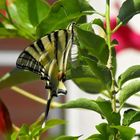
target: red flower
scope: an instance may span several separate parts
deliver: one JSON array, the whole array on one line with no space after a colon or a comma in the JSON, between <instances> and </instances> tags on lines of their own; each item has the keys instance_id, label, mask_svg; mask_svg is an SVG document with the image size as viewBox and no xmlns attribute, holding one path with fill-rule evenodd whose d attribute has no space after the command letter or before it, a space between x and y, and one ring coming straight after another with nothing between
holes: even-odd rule
<instances>
[{"instance_id":1,"label":"red flower","mask_svg":"<svg viewBox=\"0 0 140 140\"><path fill-rule=\"evenodd\" d=\"M7 137L12 131L12 125L9 113L7 108L3 102L2 101L1 99L0 101L0 131L1 135L2 135Z\"/></svg>"},{"instance_id":2,"label":"red flower","mask_svg":"<svg viewBox=\"0 0 140 140\"><path fill-rule=\"evenodd\" d=\"M140 38L140 34L135 33L129 25L125 25L127 26L122 26L112 35L112 39L116 39L119 43L117 47L116 45L116 51L118 52L124 49L129 48L133 48L139 50L140 50L140 40L139 42ZM113 29L116 25L116 19L112 18L111 21L111 28Z\"/></svg>"}]
</instances>

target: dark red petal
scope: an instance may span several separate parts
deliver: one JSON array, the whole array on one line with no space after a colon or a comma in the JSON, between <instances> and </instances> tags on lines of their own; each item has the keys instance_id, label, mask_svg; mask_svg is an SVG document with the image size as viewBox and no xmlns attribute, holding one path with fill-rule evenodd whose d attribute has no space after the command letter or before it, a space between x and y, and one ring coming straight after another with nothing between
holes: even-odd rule
<instances>
[{"instance_id":1,"label":"dark red petal","mask_svg":"<svg viewBox=\"0 0 140 140\"><path fill-rule=\"evenodd\" d=\"M4 135L11 133L12 131L12 124L8 110L4 103L3 104L2 100L0 100L0 133L2 134L6 134Z\"/></svg>"},{"instance_id":2,"label":"dark red petal","mask_svg":"<svg viewBox=\"0 0 140 140\"><path fill-rule=\"evenodd\" d=\"M140 50L140 40L139 42L140 38L140 34L137 33L133 31L131 27L128 25L124 25L126 26L122 26L112 35L112 39L117 39L119 43L118 47L117 45L116 47L116 51L118 52L126 48L133 48L139 50ZM111 29L113 29L116 25L116 20L117 19L113 18L111 20Z\"/></svg>"}]
</instances>

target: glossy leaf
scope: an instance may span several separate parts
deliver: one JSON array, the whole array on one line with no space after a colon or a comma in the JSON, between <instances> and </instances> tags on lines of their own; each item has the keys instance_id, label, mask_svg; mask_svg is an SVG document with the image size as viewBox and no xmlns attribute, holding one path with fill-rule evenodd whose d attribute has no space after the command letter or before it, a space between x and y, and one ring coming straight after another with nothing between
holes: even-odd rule
<instances>
[{"instance_id":1,"label":"glossy leaf","mask_svg":"<svg viewBox=\"0 0 140 140\"><path fill-rule=\"evenodd\" d=\"M84 24L80 24L80 28L87 31L93 31L92 24L93 23L82 23Z\"/></svg>"},{"instance_id":2,"label":"glossy leaf","mask_svg":"<svg viewBox=\"0 0 140 140\"><path fill-rule=\"evenodd\" d=\"M32 25L37 26L47 15L50 9L50 7L46 1L44 0L27 0L28 2L28 8L29 18Z\"/></svg>"},{"instance_id":3,"label":"glossy leaf","mask_svg":"<svg viewBox=\"0 0 140 140\"><path fill-rule=\"evenodd\" d=\"M11 140L17 140L18 132L13 132L11 135Z\"/></svg>"},{"instance_id":4,"label":"glossy leaf","mask_svg":"<svg viewBox=\"0 0 140 140\"><path fill-rule=\"evenodd\" d=\"M100 61L104 64L108 63L107 62L108 56L108 49L106 45L105 40L101 37L97 35L92 32L84 30L77 26L76 27L76 31L79 43L80 43L80 46L78 46L83 48L84 46L84 49L88 50L89 53L90 51L90 55L94 56Z\"/></svg>"},{"instance_id":5,"label":"glossy leaf","mask_svg":"<svg viewBox=\"0 0 140 140\"><path fill-rule=\"evenodd\" d=\"M78 65L80 66L72 67L70 68L67 73L67 79L69 79L73 80L76 85L81 89L84 91L92 94L93 93L98 93L104 90L104 87L99 79L96 78L89 67L90 66L84 65Z\"/></svg>"},{"instance_id":6,"label":"glossy leaf","mask_svg":"<svg viewBox=\"0 0 140 140\"><path fill-rule=\"evenodd\" d=\"M119 93L119 101L121 105L123 105L127 99L136 93L140 91L140 80L137 80L133 81L128 84L121 89Z\"/></svg>"},{"instance_id":7,"label":"glossy leaf","mask_svg":"<svg viewBox=\"0 0 140 140\"><path fill-rule=\"evenodd\" d=\"M120 87L126 82L130 80L135 78L139 78L140 76L140 65L136 65L134 66L133 66L129 68L119 76L118 81L118 86Z\"/></svg>"},{"instance_id":8,"label":"glossy leaf","mask_svg":"<svg viewBox=\"0 0 140 140\"><path fill-rule=\"evenodd\" d=\"M56 140L78 140L80 136L61 136L55 139Z\"/></svg>"},{"instance_id":9,"label":"glossy leaf","mask_svg":"<svg viewBox=\"0 0 140 140\"><path fill-rule=\"evenodd\" d=\"M14 24L22 27L27 28L31 30L31 29L34 30L29 17L29 12L28 14L29 10L28 7L29 1L27 0L17 0L13 2L8 6L8 11L10 15L10 17L11 19Z\"/></svg>"},{"instance_id":10,"label":"glossy leaf","mask_svg":"<svg viewBox=\"0 0 140 140\"><path fill-rule=\"evenodd\" d=\"M96 129L99 131L102 136L104 140L112 140L114 132L115 131L111 128L110 127L109 125L105 123L100 123L102 124L96 125Z\"/></svg>"},{"instance_id":11,"label":"glossy leaf","mask_svg":"<svg viewBox=\"0 0 140 140\"><path fill-rule=\"evenodd\" d=\"M93 24L97 25L102 28L104 32L106 32L103 21L102 20L98 18L97 20L97 18L93 20L92 24Z\"/></svg>"},{"instance_id":12,"label":"glossy leaf","mask_svg":"<svg viewBox=\"0 0 140 140\"><path fill-rule=\"evenodd\" d=\"M118 113L113 112L112 107L110 102L105 100L100 100L102 101L96 101L96 102L98 106L101 111L101 115L105 118L107 119L105 120L107 120L109 124L113 124L118 125L120 124L120 114Z\"/></svg>"},{"instance_id":13,"label":"glossy leaf","mask_svg":"<svg viewBox=\"0 0 140 140\"><path fill-rule=\"evenodd\" d=\"M98 79L101 80L102 84L106 87L107 90L110 90L112 83L112 79L110 70L104 65L97 62L92 59L85 57L84 57L89 66L91 70Z\"/></svg>"},{"instance_id":14,"label":"glossy leaf","mask_svg":"<svg viewBox=\"0 0 140 140\"><path fill-rule=\"evenodd\" d=\"M140 111L132 110L134 109L130 109L124 112L123 122L123 125L128 126L131 124L135 123L136 122L140 121Z\"/></svg>"},{"instance_id":15,"label":"glossy leaf","mask_svg":"<svg viewBox=\"0 0 140 140\"><path fill-rule=\"evenodd\" d=\"M65 124L65 120L57 119L50 119L52 120L48 120L45 125L45 126L42 131L42 133L48 130L49 129L54 127L58 125L62 125Z\"/></svg>"},{"instance_id":16,"label":"glossy leaf","mask_svg":"<svg viewBox=\"0 0 140 140\"><path fill-rule=\"evenodd\" d=\"M66 28L68 24L72 21L74 21L84 15L93 13L94 9L90 6L86 0L70 0L72 1L68 3L67 0L60 0L58 1L52 5L51 9L47 16L39 25L37 29L38 33L38 34L40 37L46 35L46 34L58 29Z\"/></svg>"},{"instance_id":17,"label":"glossy leaf","mask_svg":"<svg viewBox=\"0 0 140 140\"><path fill-rule=\"evenodd\" d=\"M92 135L85 140L108 140L105 138L100 134L95 134L93 135Z\"/></svg>"},{"instance_id":18,"label":"glossy leaf","mask_svg":"<svg viewBox=\"0 0 140 140\"><path fill-rule=\"evenodd\" d=\"M49 5L43 0L17 0L13 2L8 6L8 9L13 22L15 22L15 23L25 27L32 28L32 26L36 26L37 25L45 18L48 13L49 9Z\"/></svg>"},{"instance_id":19,"label":"glossy leaf","mask_svg":"<svg viewBox=\"0 0 140 140\"><path fill-rule=\"evenodd\" d=\"M120 133L121 139L124 140L132 140L133 136L134 138L135 133L135 129L131 128L132 127L122 126L110 126L113 128L117 129Z\"/></svg>"},{"instance_id":20,"label":"glossy leaf","mask_svg":"<svg viewBox=\"0 0 140 140\"><path fill-rule=\"evenodd\" d=\"M118 25L120 23L125 24L134 16L139 13L140 13L140 1L138 0L126 0L123 4L121 8L120 9L118 17Z\"/></svg>"},{"instance_id":21,"label":"glossy leaf","mask_svg":"<svg viewBox=\"0 0 140 140\"><path fill-rule=\"evenodd\" d=\"M46 16L49 10L49 6L48 5L45 1L46 0L34 0L36 1L30 0L17 0L15 1L10 3L10 4L7 8L7 12L9 16L9 20L12 22L10 23L15 25L14 26L18 31L18 35L30 40L34 40L38 38L36 32L36 27Z\"/></svg>"},{"instance_id":22,"label":"glossy leaf","mask_svg":"<svg viewBox=\"0 0 140 140\"><path fill-rule=\"evenodd\" d=\"M41 134L45 132L49 129L55 127L55 126L65 124L65 121L64 120L56 119L50 119L52 120L48 120L46 123L44 128L42 128L42 122L41 122L36 125L35 124L33 128L33 126L29 129L31 129L31 133L32 137L36 137L41 135Z\"/></svg>"},{"instance_id":23,"label":"glossy leaf","mask_svg":"<svg viewBox=\"0 0 140 140\"><path fill-rule=\"evenodd\" d=\"M51 119L53 120L48 120L46 123L44 128L42 128L42 121L39 121L36 125L34 124L30 126L32 127L30 127L27 125L23 125L20 130L18 134L14 134L13 137L13 140L14 140L14 138L19 138L19 140L21 139L21 140L23 139L24 140L28 139L27 140L37 139L36 138L49 129L55 127L56 125L60 125L65 123L65 122L64 120L56 119Z\"/></svg>"},{"instance_id":24,"label":"glossy leaf","mask_svg":"<svg viewBox=\"0 0 140 140\"><path fill-rule=\"evenodd\" d=\"M102 85L101 81L96 78L92 77L83 77L79 78L76 78L72 79L77 86L84 91L91 94L95 94L100 92L104 90L104 86Z\"/></svg>"},{"instance_id":25,"label":"glossy leaf","mask_svg":"<svg viewBox=\"0 0 140 140\"><path fill-rule=\"evenodd\" d=\"M0 78L0 89L12 86L18 84L28 82L35 80L39 80L40 79L39 76L31 72L27 71L20 70L18 69L14 69L14 70L10 72L5 74L5 75Z\"/></svg>"},{"instance_id":26,"label":"glossy leaf","mask_svg":"<svg viewBox=\"0 0 140 140\"><path fill-rule=\"evenodd\" d=\"M29 133L29 126L27 125L23 125L20 130L18 135L21 136L26 136L27 135L28 137Z\"/></svg>"},{"instance_id":27,"label":"glossy leaf","mask_svg":"<svg viewBox=\"0 0 140 140\"><path fill-rule=\"evenodd\" d=\"M66 103L60 106L62 108L70 109L73 108L81 108L95 111L96 112L100 113L100 110L96 102L97 101L94 101L89 99L83 98L79 98L81 99L74 100Z\"/></svg>"},{"instance_id":28,"label":"glossy leaf","mask_svg":"<svg viewBox=\"0 0 140 140\"><path fill-rule=\"evenodd\" d=\"M17 36L17 31L12 29L7 29L3 27L0 27L0 38L12 38Z\"/></svg>"}]
</instances>

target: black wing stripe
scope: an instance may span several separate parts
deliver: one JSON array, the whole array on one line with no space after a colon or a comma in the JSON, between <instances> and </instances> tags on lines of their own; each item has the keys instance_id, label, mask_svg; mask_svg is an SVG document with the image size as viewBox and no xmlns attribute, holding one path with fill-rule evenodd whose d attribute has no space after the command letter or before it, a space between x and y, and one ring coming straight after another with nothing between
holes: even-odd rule
<instances>
[{"instance_id":1,"label":"black wing stripe","mask_svg":"<svg viewBox=\"0 0 140 140\"><path fill-rule=\"evenodd\" d=\"M68 34L67 30L64 30L65 34L65 49L67 47L68 41ZM64 53L63 65L65 61L66 51Z\"/></svg>"},{"instance_id":2,"label":"black wing stripe","mask_svg":"<svg viewBox=\"0 0 140 140\"><path fill-rule=\"evenodd\" d=\"M51 34L48 34L47 36L49 41L52 42L51 39Z\"/></svg>"},{"instance_id":3,"label":"black wing stripe","mask_svg":"<svg viewBox=\"0 0 140 140\"><path fill-rule=\"evenodd\" d=\"M41 72L43 72L42 69L43 71L43 66L37 61L26 51L22 52L21 54L18 58L16 63L17 67L22 69L29 70L38 74L41 75Z\"/></svg>"},{"instance_id":4,"label":"black wing stripe","mask_svg":"<svg viewBox=\"0 0 140 140\"><path fill-rule=\"evenodd\" d=\"M54 52L56 60L58 60L58 32L54 32L54 35L53 33L54 37L55 41L54 39L55 46L53 47L55 47L55 51Z\"/></svg>"},{"instance_id":5,"label":"black wing stripe","mask_svg":"<svg viewBox=\"0 0 140 140\"><path fill-rule=\"evenodd\" d=\"M40 39L36 42L38 46L42 52L45 50L44 46L41 40L42 39Z\"/></svg>"},{"instance_id":6,"label":"black wing stripe","mask_svg":"<svg viewBox=\"0 0 140 140\"><path fill-rule=\"evenodd\" d=\"M33 45L35 44L31 44L30 46L35 52L39 54L39 53L35 46Z\"/></svg>"},{"instance_id":7,"label":"black wing stripe","mask_svg":"<svg viewBox=\"0 0 140 140\"><path fill-rule=\"evenodd\" d=\"M64 30L65 36L65 49L67 47L68 39L68 34L67 30Z\"/></svg>"}]
</instances>

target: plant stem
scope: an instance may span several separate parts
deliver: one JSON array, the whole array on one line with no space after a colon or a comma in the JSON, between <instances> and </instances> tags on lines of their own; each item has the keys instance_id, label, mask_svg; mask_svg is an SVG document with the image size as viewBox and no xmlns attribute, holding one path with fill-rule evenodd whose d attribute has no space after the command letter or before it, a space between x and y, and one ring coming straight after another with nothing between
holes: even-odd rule
<instances>
[{"instance_id":1,"label":"plant stem","mask_svg":"<svg viewBox=\"0 0 140 140\"><path fill-rule=\"evenodd\" d=\"M13 90L19 94L20 94L28 98L40 103L46 105L47 101L46 103L46 100L45 100L30 93L16 86L12 86L11 89ZM60 103L54 102L51 103L51 108L56 108L60 106Z\"/></svg>"},{"instance_id":2,"label":"plant stem","mask_svg":"<svg viewBox=\"0 0 140 140\"><path fill-rule=\"evenodd\" d=\"M113 30L111 33L113 34L114 33L120 28L121 25L122 27L122 22L120 22Z\"/></svg>"},{"instance_id":3,"label":"plant stem","mask_svg":"<svg viewBox=\"0 0 140 140\"><path fill-rule=\"evenodd\" d=\"M110 50L111 44L111 34L110 21L110 0L106 0L106 25L107 39L107 43Z\"/></svg>"},{"instance_id":4,"label":"plant stem","mask_svg":"<svg viewBox=\"0 0 140 140\"><path fill-rule=\"evenodd\" d=\"M111 100L112 104L112 108L115 113L116 111L116 103L115 88L115 80L112 68L113 67L112 64L112 60L113 56L112 56L113 54L112 53L111 38L111 34L110 19L110 0L106 0L106 27L107 39L107 43L109 50L109 56L107 64L107 66L110 70L112 77L112 84L110 92Z\"/></svg>"}]
</instances>

